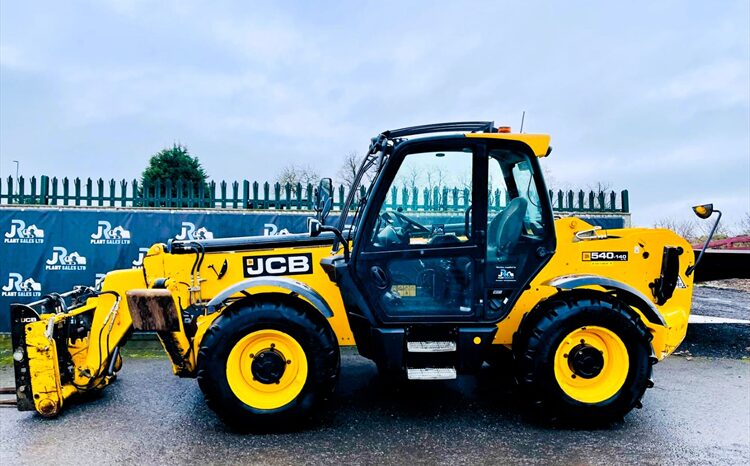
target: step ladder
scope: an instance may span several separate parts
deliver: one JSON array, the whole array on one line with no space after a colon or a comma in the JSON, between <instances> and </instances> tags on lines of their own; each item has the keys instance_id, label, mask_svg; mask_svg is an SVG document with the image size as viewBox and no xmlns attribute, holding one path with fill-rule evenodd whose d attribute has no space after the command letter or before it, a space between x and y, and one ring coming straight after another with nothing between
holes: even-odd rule
<instances>
[{"instance_id":1,"label":"step ladder","mask_svg":"<svg viewBox=\"0 0 750 466\"><path fill-rule=\"evenodd\" d=\"M455 341L409 341L407 344L407 351L410 353L434 353L455 352L457 347Z\"/></svg>"},{"instance_id":2,"label":"step ladder","mask_svg":"<svg viewBox=\"0 0 750 466\"><path fill-rule=\"evenodd\" d=\"M429 341L408 341L406 349L407 351L407 378L410 380L451 380L457 378L457 372L455 367L411 367L408 363L409 361L408 354L419 354L423 362L425 361L429 362L429 352L438 355L444 355L440 359L441 363L445 364L447 353L455 353L457 349L456 341L439 341L431 340Z\"/></svg>"}]
</instances>

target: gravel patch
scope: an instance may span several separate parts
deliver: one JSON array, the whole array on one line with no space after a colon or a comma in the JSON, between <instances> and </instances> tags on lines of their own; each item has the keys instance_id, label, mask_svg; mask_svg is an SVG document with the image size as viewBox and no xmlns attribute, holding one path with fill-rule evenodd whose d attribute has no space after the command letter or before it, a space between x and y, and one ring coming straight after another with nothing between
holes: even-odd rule
<instances>
[{"instance_id":1,"label":"gravel patch","mask_svg":"<svg viewBox=\"0 0 750 466\"><path fill-rule=\"evenodd\" d=\"M704 285L694 287L693 296L692 314L708 316L730 318L747 320L750 319L750 292L742 290L738 288L730 288L725 282L744 282L745 286L750 280L729 280L717 282L706 282L709 283L717 283L723 286Z\"/></svg>"},{"instance_id":2,"label":"gravel patch","mask_svg":"<svg viewBox=\"0 0 750 466\"><path fill-rule=\"evenodd\" d=\"M726 280L721 280L709 281L697 284L697 287L705 287L723 289L729 289L746 292L750 293L750 279L728 279Z\"/></svg>"}]
</instances>

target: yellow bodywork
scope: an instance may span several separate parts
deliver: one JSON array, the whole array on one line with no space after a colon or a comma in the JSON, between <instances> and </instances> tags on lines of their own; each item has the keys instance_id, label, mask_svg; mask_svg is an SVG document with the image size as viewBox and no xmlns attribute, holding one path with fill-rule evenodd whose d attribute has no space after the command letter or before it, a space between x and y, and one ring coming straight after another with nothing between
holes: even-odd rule
<instances>
[{"instance_id":1,"label":"yellow bodywork","mask_svg":"<svg viewBox=\"0 0 750 466\"><path fill-rule=\"evenodd\" d=\"M538 157L545 157L548 153L550 141L550 136L546 134L512 133L466 133L465 136L469 138L494 139L499 139L517 141L522 142L529 146L533 152Z\"/></svg>"},{"instance_id":2,"label":"yellow bodywork","mask_svg":"<svg viewBox=\"0 0 750 466\"><path fill-rule=\"evenodd\" d=\"M195 304L202 305L231 286L245 280L243 259L249 252L208 252L194 276L191 272L195 259L195 254L168 254L161 243L149 248L142 268L107 273L101 288L120 295L119 301L113 294L103 294L66 313L42 315L40 321L27 324L25 330L35 409L45 415L55 415L61 408L65 399L76 393L103 388L112 380L107 371L117 347L123 344L132 330L132 320L125 295L128 290L149 288L159 279L165 279L178 310ZM558 277L574 274L591 274L625 283L652 301L665 322L666 327L641 317L653 337L652 344L655 356L660 360L673 352L685 336L692 297L692 276L685 276L685 270L695 262L691 247L685 240L668 230L629 228L597 232L593 237L581 240L575 236L577 232L591 230L592 226L582 220L571 217L556 220L557 244L555 254L537 275L506 317L499 322L493 344L510 346L523 317L539 303L560 290L546 284ZM320 261L331 254L330 245L273 248L252 250L253 256L311 253L313 273L285 277L306 284L321 296L334 314L328 319L341 347L356 345L337 285L331 281L320 265ZM181 320L178 329L158 334L172 361L174 373L181 376L195 376L200 345L207 329L226 308L218 307L197 317L195 335L190 339ZM649 286L660 275L663 248L667 246L681 247L679 285L666 303L657 306ZM91 331L87 338L67 342L67 348L57 348L54 340L49 337L49 329L66 319L85 314L92 315ZM542 157L548 153L549 136L525 134L466 134L470 137L509 139L526 143L536 155ZM75 368L72 380L62 381L56 352L68 350ZM283 287L267 286L236 292L233 297L238 298L280 293L288 296L291 292ZM627 261L587 260L592 254L603 251L628 251ZM274 406L295 395L299 379L293 376L272 402ZM229 376L238 385L246 384L245 391L257 389L240 372ZM236 349L239 355L252 350L254 338L264 338L270 335L256 335ZM603 335L602 347L611 347L612 358L617 358L619 345ZM227 273L219 278L217 273L227 261ZM610 391L607 385L598 390L603 397ZM296 342L286 342L292 354ZM575 392L576 386L566 387Z\"/></svg>"},{"instance_id":3,"label":"yellow bodywork","mask_svg":"<svg viewBox=\"0 0 750 466\"><path fill-rule=\"evenodd\" d=\"M576 240L575 233L593 228L581 219L572 217L556 220L557 246L554 256L534 279L507 316L501 321L493 343L509 346L522 318L540 302L558 292L556 288L543 284L554 278L572 274L590 274L609 278L628 284L648 297L652 296L649 284L659 276L664 246L680 246L688 253L681 255L680 278L685 287L676 287L672 298L662 305L655 305L668 325L662 326L642 319L653 336L652 345L657 358L662 359L675 350L685 336L692 297L692 276L685 276L684 272L694 261L691 248L685 240L668 230L630 228L597 232L607 239ZM59 411L65 398L77 392L101 388L111 381L103 372L115 347L123 343L133 323L124 297L117 303L113 295L103 295L66 314L42 315L42 320L27 325L26 332L35 403L38 412L53 415ZM227 252L207 253L199 272L201 278L200 291L191 290L191 268L196 257L191 254L172 255L166 252L162 244L151 246L144 261L146 278L142 269L115 271L106 275L102 289L114 291L124 296L127 290L145 287L160 278L169 278L167 285L177 303L183 305L198 300L204 303L230 286L244 279L242 261L247 252ZM308 285L322 296L333 312L329 321L341 347L356 345L338 288L329 278L319 264L321 259L331 254L330 246L279 248L252 251L252 255L278 255L308 252L312 254L313 273L288 277ZM54 323L93 310L92 332L87 339L69 342L68 348L76 367L73 383L61 384L55 343L45 336L50 318ZM197 332L191 342L182 327L166 336L172 342L165 346L172 360L174 373L181 376L194 376L197 364L196 356L206 330L224 309L197 317ZM629 251L629 261L585 261L585 254L594 251ZM288 290L275 287L253 288L249 293L256 297L269 293L289 294ZM209 266L219 269L226 259L228 265L226 274L219 280Z\"/></svg>"}]
</instances>

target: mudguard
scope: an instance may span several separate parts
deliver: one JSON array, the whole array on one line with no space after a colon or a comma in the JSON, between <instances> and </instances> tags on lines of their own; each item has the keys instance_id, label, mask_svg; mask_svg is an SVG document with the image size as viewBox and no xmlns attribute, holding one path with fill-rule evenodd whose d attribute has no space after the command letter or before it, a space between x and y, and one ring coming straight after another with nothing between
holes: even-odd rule
<instances>
[{"instance_id":1,"label":"mudguard","mask_svg":"<svg viewBox=\"0 0 750 466\"><path fill-rule=\"evenodd\" d=\"M295 280L283 277L260 277L256 278L250 278L239 282L225 289L210 300L207 304L208 313L214 312L223 305L228 298L238 293L245 293L252 295L252 289L272 287L287 290L292 294L301 296L308 301L326 318L333 317L333 312L331 308L321 295L316 291L306 284Z\"/></svg>"},{"instance_id":2,"label":"mudguard","mask_svg":"<svg viewBox=\"0 0 750 466\"><path fill-rule=\"evenodd\" d=\"M640 310L649 322L666 327L666 322L661 314L649 298L639 291L631 286L619 281L600 276L584 274L574 274L554 278L543 283L543 285L554 287L560 289L573 289L588 286L600 286L606 289L617 292L619 298L623 299L626 303Z\"/></svg>"}]
</instances>

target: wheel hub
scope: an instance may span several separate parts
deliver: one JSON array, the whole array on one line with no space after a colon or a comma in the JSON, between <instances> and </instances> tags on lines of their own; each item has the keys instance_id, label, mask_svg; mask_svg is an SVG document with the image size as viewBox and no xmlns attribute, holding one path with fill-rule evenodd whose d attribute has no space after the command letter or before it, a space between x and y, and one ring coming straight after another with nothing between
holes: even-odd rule
<instances>
[{"instance_id":1,"label":"wheel hub","mask_svg":"<svg viewBox=\"0 0 750 466\"><path fill-rule=\"evenodd\" d=\"M568 355L568 365L575 375L587 379L593 378L600 374L604 365L604 360L602 352L596 348L585 343L581 343L573 348Z\"/></svg>"},{"instance_id":2,"label":"wheel hub","mask_svg":"<svg viewBox=\"0 0 750 466\"><path fill-rule=\"evenodd\" d=\"M285 371L287 364L286 360L281 352L274 348L267 348L260 351L256 354L252 356L253 360L251 364L251 370L253 378L259 382L265 384L272 384L279 383Z\"/></svg>"}]
</instances>

